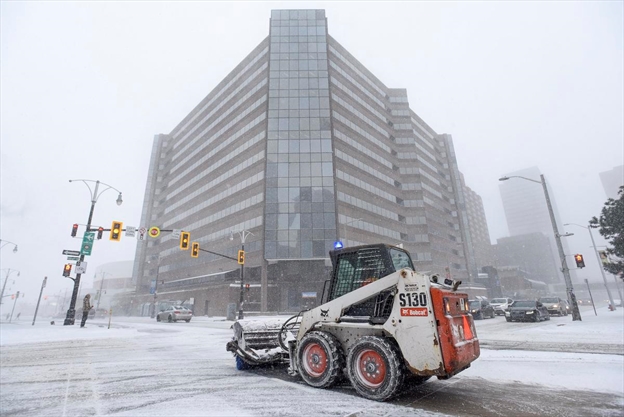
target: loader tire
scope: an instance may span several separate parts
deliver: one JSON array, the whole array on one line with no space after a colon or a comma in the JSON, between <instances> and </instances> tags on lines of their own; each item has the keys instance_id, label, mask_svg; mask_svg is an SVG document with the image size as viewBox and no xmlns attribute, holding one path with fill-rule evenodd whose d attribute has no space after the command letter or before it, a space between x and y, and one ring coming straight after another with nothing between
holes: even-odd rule
<instances>
[{"instance_id":1,"label":"loader tire","mask_svg":"<svg viewBox=\"0 0 624 417\"><path fill-rule=\"evenodd\" d=\"M384 401L396 395L403 385L405 374L402 356L396 344L389 340L375 336L364 336L354 343L349 352L347 359L347 370L350 381L357 392L365 398L377 401Z\"/></svg>"},{"instance_id":2,"label":"loader tire","mask_svg":"<svg viewBox=\"0 0 624 417\"><path fill-rule=\"evenodd\" d=\"M320 331L312 331L304 336L301 340L297 349L297 356L299 372L304 381L309 385L318 388L326 388L335 384L341 376L344 368L345 361L345 357L339 342L332 334Z\"/></svg>"}]
</instances>

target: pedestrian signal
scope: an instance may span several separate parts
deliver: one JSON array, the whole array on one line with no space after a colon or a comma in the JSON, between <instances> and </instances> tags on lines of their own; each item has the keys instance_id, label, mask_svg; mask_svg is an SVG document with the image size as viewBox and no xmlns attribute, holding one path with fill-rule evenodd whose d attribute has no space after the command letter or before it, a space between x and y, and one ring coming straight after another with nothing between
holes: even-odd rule
<instances>
[{"instance_id":1,"label":"pedestrian signal","mask_svg":"<svg viewBox=\"0 0 624 417\"><path fill-rule=\"evenodd\" d=\"M190 233L188 232L181 232L179 246L181 250L187 250L189 249L190 241Z\"/></svg>"},{"instance_id":2,"label":"pedestrian signal","mask_svg":"<svg viewBox=\"0 0 624 417\"><path fill-rule=\"evenodd\" d=\"M72 266L71 264L66 264L64 265L63 276L68 277L69 277L71 272Z\"/></svg>"},{"instance_id":3,"label":"pedestrian signal","mask_svg":"<svg viewBox=\"0 0 624 417\"><path fill-rule=\"evenodd\" d=\"M577 268L581 268L585 267L584 258L583 260L583 255L579 254L575 254L574 257L577 267Z\"/></svg>"},{"instance_id":4,"label":"pedestrian signal","mask_svg":"<svg viewBox=\"0 0 624 417\"><path fill-rule=\"evenodd\" d=\"M113 221L111 228L109 240L116 241L120 241L121 237L121 233L123 228L123 223L118 221Z\"/></svg>"},{"instance_id":5,"label":"pedestrian signal","mask_svg":"<svg viewBox=\"0 0 624 417\"><path fill-rule=\"evenodd\" d=\"M199 243L197 242L193 242L191 248L191 257L198 258L199 252Z\"/></svg>"},{"instance_id":6,"label":"pedestrian signal","mask_svg":"<svg viewBox=\"0 0 624 417\"><path fill-rule=\"evenodd\" d=\"M243 250L239 250L238 252L238 256L237 258L238 264L243 265L244 265L245 259L245 251Z\"/></svg>"}]
</instances>

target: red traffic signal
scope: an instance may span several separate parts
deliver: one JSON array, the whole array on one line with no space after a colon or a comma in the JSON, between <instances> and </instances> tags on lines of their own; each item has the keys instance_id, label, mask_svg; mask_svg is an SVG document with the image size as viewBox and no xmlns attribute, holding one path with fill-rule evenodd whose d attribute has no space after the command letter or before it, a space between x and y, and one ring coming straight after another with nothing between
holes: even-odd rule
<instances>
[{"instance_id":1,"label":"red traffic signal","mask_svg":"<svg viewBox=\"0 0 624 417\"><path fill-rule=\"evenodd\" d=\"M98 229L97 238L98 240L102 239L104 229L103 227L99 227Z\"/></svg>"},{"instance_id":2,"label":"red traffic signal","mask_svg":"<svg viewBox=\"0 0 624 417\"><path fill-rule=\"evenodd\" d=\"M64 265L63 276L65 277L69 277L71 272L72 266L71 264L66 264Z\"/></svg>"},{"instance_id":3,"label":"red traffic signal","mask_svg":"<svg viewBox=\"0 0 624 417\"><path fill-rule=\"evenodd\" d=\"M583 255L579 254L575 254L574 257L577 267L577 268L581 268L585 267L584 258L583 260Z\"/></svg>"},{"instance_id":4,"label":"red traffic signal","mask_svg":"<svg viewBox=\"0 0 624 417\"><path fill-rule=\"evenodd\" d=\"M77 235L78 225L79 224L73 224L71 234L72 237L75 237Z\"/></svg>"}]
</instances>

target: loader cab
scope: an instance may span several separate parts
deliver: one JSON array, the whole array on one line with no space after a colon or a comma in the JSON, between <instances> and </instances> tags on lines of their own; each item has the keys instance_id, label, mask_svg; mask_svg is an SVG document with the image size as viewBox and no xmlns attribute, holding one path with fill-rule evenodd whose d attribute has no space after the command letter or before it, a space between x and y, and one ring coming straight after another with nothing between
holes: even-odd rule
<instances>
[{"instance_id":1,"label":"loader cab","mask_svg":"<svg viewBox=\"0 0 624 417\"><path fill-rule=\"evenodd\" d=\"M330 301L404 268L415 269L409 253L399 247L382 244L375 244L345 248L334 250L329 252L333 267L332 275L330 280L329 291L326 301Z\"/></svg>"}]
</instances>

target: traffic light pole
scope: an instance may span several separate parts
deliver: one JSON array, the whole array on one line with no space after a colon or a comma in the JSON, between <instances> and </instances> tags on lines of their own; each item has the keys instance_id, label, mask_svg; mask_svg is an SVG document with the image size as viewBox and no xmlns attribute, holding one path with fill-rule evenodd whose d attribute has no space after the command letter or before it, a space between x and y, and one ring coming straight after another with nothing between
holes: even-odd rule
<instances>
[{"instance_id":1,"label":"traffic light pole","mask_svg":"<svg viewBox=\"0 0 624 417\"><path fill-rule=\"evenodd\" d=\"M566 259L561 240L561 236L558 231L557 225L547 188L544 175L540 175L541 183L543 188L550 217L560 258L561 260L562 270L566 286L567 297L572 309L572 317L573 321L582 321L581 315L579 309L576 298L573 291L573 286Z\"/></svg>"},{"instance_id":2,"label":"traffic light pole","mask_svg":"<svg viewBox=\"0 0 624 417\"><path fill-rule=\"evenodd\" d=\"M78 294L79 287L81 278L81 273L77 273L74 282L74 286L71 299L69 308L67 311L66 317L64 321L64 325L74 325L75 321L75 306ZM97 192L99 184L99 181L96 181L95 191L92 197L92 201L91 205L85 233L89 232L93 216L95 204L97 200ZM85 256L82 252L79 259L80 265L84 260Z\"/></svg>"},{"instance_id":3,"label":"traffic light pole","mask_svg":"<svg viewBox=\"0 0 624 417\"><path fill-rule=\"evenodd\" d=\"M91 193L91 188L87 182L95 182L95 186L93 191L91 194L91 205L85 233L91 232L91 226L95 205L100 195L109 189L113 189L119 193L118 197L116 201L117 205L122 205L122 193L118 190L108 184L102 183L98 180L97 181L80 179L78 180L69 180L69 182L76 181L82 181L88 187ZM67 311L66 317L64 321L64 325L73 325L75 322L75 306L80 284L81 277L81 273L77 273L74 279L74 286L69 308ZM107 187L98 195L98 190L100 183ZM81 254L78 262L81 264L84 260L85 256L81 249Z\"/></svg>"}]
</instances>

